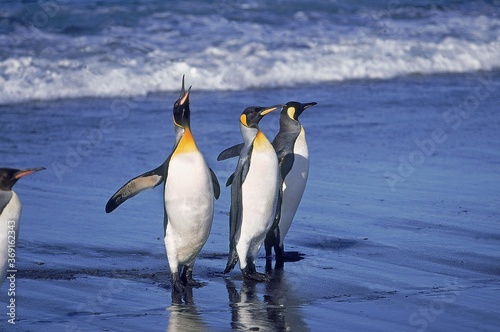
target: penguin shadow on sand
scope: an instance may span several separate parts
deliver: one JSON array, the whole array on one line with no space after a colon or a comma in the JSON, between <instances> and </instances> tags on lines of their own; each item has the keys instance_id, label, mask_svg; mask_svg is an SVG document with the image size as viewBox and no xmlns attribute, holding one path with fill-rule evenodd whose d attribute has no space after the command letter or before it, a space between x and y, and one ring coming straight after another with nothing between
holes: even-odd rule
<instances>
[{"instance_id":1,"label":"penguin shadow on sand","mask_svg":"<svg viewBox=\"0 0 500 332\"><path fill-rule=\"evenodd\" d=\"M306 331L309 329L303 319L302 314L299 309L301 304L299 298L294 296L295 284L293 280L287 280L284 270L275 270L273 274L268 274L269 278L265 285L256 281L247 279L243 279L239 292L234 281L229 278L225 278L226 286L229 298L229 303L231 310L231 328L240 330L285 331L291 330ZM263 290L263 294L259 295L260 290Z\"/></svg>"},{"instance_id":2,"label":"penguin shadow on sand","mask_svg":"<svg viewBox=\"0 0 500 332\"><path fill-rule=\"evenodd\" d=\"M193 299L193 289L190 287L186 287L183 292L172 291L172 304L166 310L170 312L166 331L170 332L185 331L191 331L195 332L207 330L207 326L201 318Z\"/></svg>"}]
</instances>

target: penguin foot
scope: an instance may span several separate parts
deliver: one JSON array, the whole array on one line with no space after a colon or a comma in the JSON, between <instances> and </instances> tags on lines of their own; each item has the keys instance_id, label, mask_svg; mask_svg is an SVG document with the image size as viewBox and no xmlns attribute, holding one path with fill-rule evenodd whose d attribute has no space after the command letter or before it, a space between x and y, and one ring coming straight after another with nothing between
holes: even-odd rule
<instances>
[{"instance_id":1,"label":"penguin foot","mask_svg":"<svg viewBox=\"0 0 500 332\"><path fill-rule=\"evenodd\" d=\"M183 302L182 300L183 294L182 292L176 291L173 290L171 294L172 302L172 304L182 304Z\"/></svg>"},{"instance_id":2,"label":"penguin foot","mask_svg":"<svg viewBox=\"0 0 500 332\"><path fill-rule=\"evenodd\" d=\"M261 282L267 281L268 279L266 274L255 272L251 273L248 273L244 274L244 278L248 280L251 280Z\"/></svg>"},{"instance_id":3,"label":"penguin foot","mask_svg":"<svg viewBox=\"0 0 500 332\"><path fill-rule=\"evenodd\" d=\"M172 290L171 296L173 305L184 305L182 304L190 305L194 304L192 288L187 287L189 288L185 288L183 292L173 291Z\"/></svg>"},{"instance_id":4,"label":"penguin foot","mask_svg":"<svg viewBox=\"0 0 500 332\"><path fill-rule=\"evenodd\" d=\"M184 285L189 287L198 288L205 286L205 283L199 282L193 279L192 276L190 278L189 276L184 284Z\"/></svg>"},{"instance_id":5,"label":"penguin foot","mask_svg":"<svg viewBox=\"0 0 500 332\"><path fill-rule=\"evenodd\" d=\"M205 285L205 283L199 282L193 279L193 274L192 269L190 269L186 267L186 269L185 267L181 276L181 280L183 285L189 287L195 288L199 288Z\"/></svg>"},{"instance_id":6,"label":"penguin foot","mask_svg":"<svg viewBox=\"0 0 500 332\"><path fill-rule=\"evenodd\" d=\"M248 268L248 266L242 271L243 273L243 275L244 279L249 280L251 280L259 282L263 282L267 280L269 280L268 279L266 274L256 272L253 268L253 270Z\"/></svg>"},{"instance_id":7,"label":"penguin foot","mask_svg":"<svg viewBox=\"0 0 500 332\"><path fill-rule=\"evenodd\" d=\"M172 289L173 292L181 293L184 291L184 287L178 272L174 273L173 273L171 277Z\"/></svg>"},{"instance_id":8,"label":"penguin foot","mask_svg":"<svg viewBox=\"0 0 500 332\"><path fill-rule=\"evenodd\" d=\"M176 292L181 293L183 292L185 288L183 284L179 281L173 284L173 290Z\"/></svg>"}]
</instances>

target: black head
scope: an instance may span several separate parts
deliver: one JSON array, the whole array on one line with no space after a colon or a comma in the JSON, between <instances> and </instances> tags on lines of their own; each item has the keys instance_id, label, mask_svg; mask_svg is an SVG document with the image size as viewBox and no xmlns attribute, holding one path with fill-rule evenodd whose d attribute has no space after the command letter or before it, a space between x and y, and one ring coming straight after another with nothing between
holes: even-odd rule
<instances>
[{"instance_id":1,"label":"black head","mask_svg":"<svg viewBox=\"0 0 500 332\"><path fill-rule=\"evenodd\" d=\"M186 91L184 87L184 76L183 74L182 82L182 86L180 96L176 101L173 107L173 114L174 124L179 127L185 128L190 126L190 117L189 96L191 88L191 85L187 91Z\"/></svg>"},{"instance_id":2,"label":"black head","mask_svg":"<svg viewBox=\"0 0 500 332\"><path fill-rule=\"evenodd\" d=\"M267 114L283 106L281 105L277 105L269 107L263 107L255 106L247 107L242 113L240 117L240 121L243 126L250 128L258 128L258 124L261 119Z\"/></svg>"},{"instance_id":3,"label":"black head","mask_svg":"<svg viewBox=\"0 0 500 332\"><path fill-rule=\"evenodd\" d=\"M289 118L293 120L298 121L299 116L303 113L304 110L317 104L316 102L307 103L303 104L298 102L292 101L290 101L285 104L282 111L282 114L287 114Z\"/></svg>"},{"instance_id":4,"label":"black head","mask_svg":"<svg viewBox=\"0 0 500 332\"><path fill-rule=\"evenodd\" d=\"M44 167L37 167L39 168L22 169L24 170L9 168L0 168L0 190L8 191L12 189L12 188L19 179L25 176L37 171L44 170Z\"/></svg>"}]
</instances>

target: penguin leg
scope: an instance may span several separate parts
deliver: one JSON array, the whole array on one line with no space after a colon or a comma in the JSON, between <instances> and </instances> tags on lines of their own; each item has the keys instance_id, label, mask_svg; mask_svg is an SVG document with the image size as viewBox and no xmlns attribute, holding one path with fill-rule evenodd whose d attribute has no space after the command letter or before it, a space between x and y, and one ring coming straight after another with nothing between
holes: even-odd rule
<instances>
[{"instance_id":1,"label":"penguin leg","mask_svg":"<svg viewBox=\"0 0 500 332\"><path fill-rule=\"evenodd\" d=\"M193 292L192 288L188 288L185 290L184 299L184 303L187 304L194 304L193 296Z\"/></svg>"},{"instance_id":2,"label":"penguin leg","mask_svg":"<svg viewBox=\"0 0 500 332\"><path fill-rule=\"evenodd\" d=\"M188 304L194 304L193 297L193 293L192 288L188 287L186 289L185 287L183 292L174 291L173 290L171 294L172 300L172 304L178 304L182 305L183 303Z\"/></svg>"},{"instance_id":3,"label":"penguin leg","mask_svg":"<svg viewBox=\"0 0 500 332\"><path fill-rule=\"evenodd\" d=\"M255 264L254 263L252 258L249 257L245 260L247 261L247 265L246 266L242 271L244 279L262 282L267 280L267 278L266 274L256 272Z\"/></svg>"},{"instance_id":4,"label":"penguin leg","mask_svg":"<svg viewBox=\"0 0 500 332\"><path fill-rule=\"evenodd\" d=\"M284 246L279 244L279 240L274 246L274 248L276 256L276 260L275 269L283 269L284 267L284 262L286 261L285 257Z\"/></svg>"},{"instance_id":5,"label":"penguin leg","mask_svg":"<svg viewBox=\"0 0 500 332\"><path fill-rule=\"evenodd\" d=\"M272 257L266 257L266 262L265 269L266 273L270 273L272 270Z\"/></svg>"},{"instance_id":6,"label":"penguin leg","mask_svg":"<svg viewBox=\"0 0 500 332\"><path fill-rule=\"evenodd\" d=\"M280 230L277 226L275 233L276 236L273 244L276 257L276 264L275 269L282 269L284 266L284 262L294 262L299 261L303 259L304 254L297 251L286 252L284 249L284 244L281 239Z\"/></svg>"},{"instance_id":7,"label":"penguin leg","mask_svg":"<svg viewBox=\"0 0 500 332\"><path fill-rule=\"evenodd\" d=\"M280 245L280 231L279 227L275 227L277 228L272 229L267 233L265 241L266 259L266 271L272 270L272 249L274 249L276 256L276 264L275 269L279 269L284 267L284 250L282 245Z\"/></svg>"},{"instance_id":8,"label":"penguin leg","mask_svg":"<svg viewBox=\"0 0 500 332\"><path fill-rule=\"evenodd\" d=\"M172 288L172 292L182 293L184 291L184 287L182 282L181 279L180 275L178 271L172 273L171 278Z\"/></svg>"},{"instance_id":9,"label":"penguin leg","mask_svg":"<svg viewBox=\"0 0 500 332\"><path fill-rule=\"evenodd\" d=\"M279 227L277 227L277 232L274 244L274 249L276 256L276 264L275 268L278 269L283 269L285 260L284 257L284 247L280 239L281 236Z\"/></svg>"},{"instance_id":10,"label":"penguin leg","mask_svg":"<svg viewBox=\"0 0 500 332\"><path fill-rule=\"evenodd\" d=\"M273 230L270 230L267 234L264 243L266 255L266 264L265 268L266 272L270 272L272 269L272 261L273 257L272 256L272 252L273 244L275 240L275 234Z\"/></svg>"},{"instance_id":11,"label":"penguin leg","mask_svg":"<svg viewBox=\"0 0 500 332\"><path fill-rule=\"evenodd\" d=\"M181 292L173 291L171 292L172 304L181 304L183 303L182 300L183 293Z\"/></svg>"},{"instance_id":12,"label":"penguin leg","mask_svg":"<svg viewBox=\"0 0 500 332\"><path fill-rule=\"evenodd\" d=\"M204 284L193 279L193 267L191 266L184 266L183 271L181 276L181 280L184 285L190 287L200 288L200 287L204 286Z\"/></svg>"},{"instance_id":13,"label":"penguin leg","mask_svg":"<svg viewBox=\"0 0 500 332\"><path fill-rule=\"evenodd\" d=\"M267 233L264 244L265 248L266 256L266 260L272 260L272 249L275 244L277 240L276 235L276 230L271 230Z\"/></svg>"}]
</instances>

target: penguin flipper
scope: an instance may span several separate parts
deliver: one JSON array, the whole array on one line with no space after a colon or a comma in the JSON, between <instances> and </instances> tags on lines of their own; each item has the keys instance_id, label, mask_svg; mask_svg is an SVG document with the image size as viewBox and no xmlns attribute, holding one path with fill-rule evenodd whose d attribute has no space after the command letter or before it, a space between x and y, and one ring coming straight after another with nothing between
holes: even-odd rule
<instances>
[{"instance_id":1,"label":"penguin flipper","mask_svg":"<svg viewBox=\"0 0 500 332\"><path fill-rule=\"evenodd\" d=\"M294 153L288 153L281 156L280 155L279 161L281 176L281 180L283 181L286 177L292 168L294 161Z\"/></svg>"},{"instance_id":2,"label":"penguin flipper","mask_svg":"<svg viewBox=\"0 0 500 332\"><path fill-rule=\"evenodd\" d=\"M0 214L2 213L4 209L7 205L11 199L13 195L11 190L7 191L2 191L4 190L0 191Z\"/></svg>"},{"instance_id":3,"label":"penguin flipper","mask_svg":"<svg viewBox=\"0 0 500 332\"><path fill-rule=\"evenodd\" d=\"M226 182L226 187L230 186L232 184L234 177L234 173L232 173L229 177Z\"/></svg>"},{"instance_id":4,"label":"penguin flipper","mask_svg":"<svg viewBox=\"0 0 500 332\"><path fill-rule=\"evenodd\" d=\"M220 196L220 187L218 179L216 175L212 169L210 167L209 169L211 173L212 181L213 185L214 195L215 199L218 199Z\"/></svg>"},{"instance_id":5,"label":"penguin flipper","mask_svg":"<svg viewBox=\"0 0 500 332\"><path fill-rule=\"evenodd\" d=\"M230 250L227 263L225 268L224 273L225 274L231 271L239 260L236 248L237 240L238 236L239 238L241 223L241 213L237 207L242 202L238 197L235 203L233 196L231 200L230 217L230 239ZM234 186L231 191L231 195L237 194ZM241 190L239 195L241 198ZM238 219L240 221L238 224Z\"/></svg>"},{"instance_id":6,"label":"penguin flipper","mask_svg":"<svg viewBox=\"0 0 500 332\"><path fill-rule=\"evenodd\" d=\"M278 226L281 218L281 208L283 200L283 180L281 180L279 192L278 194L276 208L275 212L275 216L273 224L269 232L271 232L275 230Z\"/></svg>"},{"instance_id":7,"label":"penguin flipper","mask_svg":"<svg viewBox=\"0 0 500 332\"><path fill-rule=\"evenodd\" d=\"M249 167L249 163L245 162L247 159L250 160L250 158L245 158L242 166L241 177L240 183L243 183L245 179L248 172ZM230 186L233 183L236 171L235 173L234 171L228 178L226 182L226 187Z\"/></svg>"},{"instance_id":8,"label":"penguin flipper","mask_svg":"<svg viewBox=\"0 0 500 332\"><path fill-rule=\"evenodd\" d=\"M109 213L116 209L117 207L130 198L135 196L141 192L147 189L151 189L157 186L165 180L167 175L168 159L165 163L155 169L138 176L129 181L118 190L109 200L106 205L105 209L106 213Z\"/></svg>"},{"instance_id":9,"label":"penguin flipper","mask_svg":"<svg viewBox=\"0 0 500 332\"><path fill-rule=\"evenodd\" d=\"M218 157L217 156L217 161L220 161L239 156L242 149L244 145L244 143L241 143L226 149L220 153Z\"/></svg>"},{"instance_id":10,"label":"penguin flipper","mask_svg":"<svg viewBox=\"0 0 500 332\"><path fill-rule=\"evenodd\" d=\"M233 270L234 267L238 261L239 260L237 252L235 247L231 249L228 259L227 264L223 273L225 274Z\"/></svg>"},{"instance_id":11,"label":"penguin flipper","mask_svg":"<svg viewBox=\"0 0 500 332\"><path fill-rule=\"evenodd\" d=\"M241 220L242 216L240 207L242 206L241 193L241 188L239 187L240 183L235 183L231 190L231 204L229 217L229 234L230 250L227 263L225 268L224 273L230 272L238 261L238 256L236 246L240 234L241 224Z\"/></svg>"},{"instance_id":12,"label":"penguin flipper","mask_svg":"<svg viewBox=\"0 0 500 332\"><path fill-rule=\"evenodd\" d=\"M237 243L240 235L242 220L242 186L247 176L250 165L250 159L253 150L251 146L246 157L240 157L236 170L230 177L232 185L231 192L230 222L229 228L230 230L230 251L227 264L224 273L228 273L232 270L239 259L236 248Z\"/></svg>"}]
</instances>

